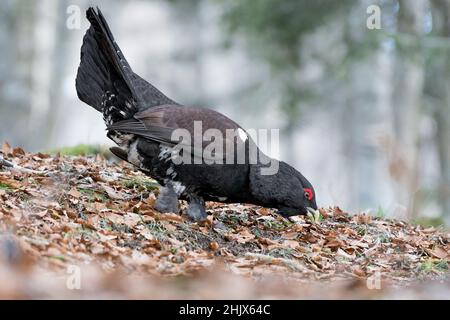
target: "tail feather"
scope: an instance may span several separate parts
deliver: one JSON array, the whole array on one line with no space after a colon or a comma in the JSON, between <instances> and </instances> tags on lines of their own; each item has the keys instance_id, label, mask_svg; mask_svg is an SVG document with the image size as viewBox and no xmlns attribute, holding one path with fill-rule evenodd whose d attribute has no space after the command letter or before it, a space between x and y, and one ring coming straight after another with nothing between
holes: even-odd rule
<instances>
[{"instance_id":1,"label":"tail feather","mask_svg":"<svg viewBox=\"0 0 450 320\"><path fill-rule=\"evenodd\" d=\"M177 104L154 87L134 73L116 42L108 25L100 9L89 8L85 14L91 25L84 38L81 53L81 61L76 80L76 86L78 97L84 102L105 114L104 108L112 105L122 113L111 114L109 109L106 118L118 121L128 118L138 111L151 107L164 104Z\"/></svg>"},{"instance_id":2,"label":"tail feather","mask_svg":"<svg viewBox=\"0 0 450 320\"><path fill-rule=\"evenodd\" d=\"M76 82L76 87L79 98L99 111L103 112L103 100L105 92L116 92L115 86L119 85L122 89L125 100L131 100L133 97L133 90L130 79L131 68L128 63L122 55L119 47L115 43L111 32L99 8L97 13L93 8L89 8L86 15L91 24L84 38L81 53L81 62L78 71Z\"/></svg>"}]
</instances>

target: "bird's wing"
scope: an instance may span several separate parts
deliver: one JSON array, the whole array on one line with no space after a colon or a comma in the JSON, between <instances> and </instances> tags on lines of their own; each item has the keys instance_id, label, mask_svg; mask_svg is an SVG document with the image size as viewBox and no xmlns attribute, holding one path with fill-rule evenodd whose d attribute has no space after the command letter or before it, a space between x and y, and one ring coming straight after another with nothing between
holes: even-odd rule
<instances>
[{"instance_id":1,"label":"bird's wing","mask_svg":"<svg viewBox=\"0 0 450 320\"><path fill-rule=\"evenodd\" d=\"M188 152L196 156L201 156L206 147L215 140L205 140L203 134L210 129L217 129L216 133L220 133L222 138L221 148L215 150L213 159L227 159L227 152L242 152L249 137L242 139L242 132L246 133L242 128L233 121L221 114L210 109L192 108L173 105L165 105L146 110L137 114L131 119L115 123L107 127L107 130L113 130L137 135L144 138L171 146L179 145L183 147L189 147ZM179 139L180 135L189 134L189 140ZM197 125L201 125L200 137L196 131ZM231 136L232 132L237 130L241 130L241 134L235 134L235 136ZM183 129L183 132L174 132L178 129ZM201 139L199 143L194 143L197 139ZM237 143L240 138L242 143ZM211 159L207 154L206 158ZM230 131L227 136L227 130Z\"/></svg>"},{"instance_id":2,"label":"bird's wing","mask_svg":"<svg viewBox=\"0 0 450 320\"><path fill-rule=\"evenodd\" d=\"M173 146L177 143L171 139L172 133L174 129L162 126L147 124L137 119L133 118L115 123L114 124L107 126L107 130L115 131L119 131L125 133L132 134L154 141Z\"/></svg>"}]
</instances>

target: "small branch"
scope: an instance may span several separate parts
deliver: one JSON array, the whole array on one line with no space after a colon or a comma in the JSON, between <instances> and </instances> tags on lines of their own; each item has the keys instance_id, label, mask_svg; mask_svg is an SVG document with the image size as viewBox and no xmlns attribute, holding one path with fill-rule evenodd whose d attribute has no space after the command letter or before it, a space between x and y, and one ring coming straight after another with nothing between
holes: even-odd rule
<instances>
[{"instance_id":1,"label":"small branch","mask_svg":"<svg viewBox=\"0 0 450 320\"><path fill-rule=\"evenodd\" d=\"M0 157L0 167L14 168L16 166L13 163L6 160L1 156Z\"/></svg>"},{"instance_id":2,"label":"small branch","mask_svg":"<svg viewBox=\"0 0 450 320\"><path fill-rule=\"evenodd\" d=\"M246 252L246 257L256 259L264 263L275 264L282 264L290 268L294 271L302 272L304 273L308 273L311 271L299 263L297 261L283 258L277 258L267 255L252 253L248 252L247 254Z\"/></svg>"},{"instance_id":3,"label":"small branch","mask_svg":"<svg viewBox=\"0 0 450 320\"><path fill-rule=\"evenodd\" d=\"M8 169L15 170L21 172L34 174L38 174L42 175L47 173L43 171L38 171L29 169L16 165L13 163L4 159L1 155L0 158L0 169L4 167Z\"/></svg>"}]
</instances>

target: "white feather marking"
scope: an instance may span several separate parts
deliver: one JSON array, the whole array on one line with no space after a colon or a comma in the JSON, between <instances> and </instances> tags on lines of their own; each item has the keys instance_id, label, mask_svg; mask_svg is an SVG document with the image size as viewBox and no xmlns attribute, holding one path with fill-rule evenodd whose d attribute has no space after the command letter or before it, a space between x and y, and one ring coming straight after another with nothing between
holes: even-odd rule
<instances>
[{"instance_id":1,"label":"white feather marking","mask_svg":"<svg viewBox=\"0 0 450 320\"><path fill-rule=\"evenodd\" d=\"M138 141L137 140L130 144L130 146L128 152L128 161L132 164L138 167L140 167L142 163L141 158L139 154L137 149L137 145Z\"/></svg>"},{"instance_id":2,"label":"white feather marking","mask_svg":"<svg viewBox=\"0 0 450 320\"><path fill-rule=\"evenodd\" d=\"M129 144L130 146L130 140L131 142L134 138L134 135L130 134L122 134L115 132L115 134L111 137L115 143L119 146L123 148L128 148Z\"/></svg>"},{"instance_id":3,"label":"white feather marking","mask_svg":"<svg viewBox=\"0 0 450 320\"><path fill-rule=\"evenodd\" d=\"M175 192L178 196L181 196L182 194L186 189L187 188L180 183L182 182L176 181L172 181L172 185Z\"/></svg>"},{"instance_id":4,"label":"white feather marking","mask_svg":"<svg viewBox=\"0 0 450 320\"><path fill-rule=\"evenodd\" d=\"M166 159L170 158L172 152L172 148L171 148L167 146L160 146L160 153L158 157L158 159L162 161L163 160L168 160Z\"/></svg>"},{"instance_id":5,"label":"white feather marking","mask_svg":"<svg viewBox=\"0 0 450 320\"><path fill-rule=\"evenodd\" d=\"M178 175L177 172L176 173L173 167L169 167L166 171L166 175L172 179L175 179L177 176Z\"/></svg>"},{"instance_id":6,"label":"white feather marking","mask_svg":"<svg viewBox=\"0 0 450 320\"><path fill-rule=\"evenodd\" d=\"M248 138L248 135L247 134L243 129L239 128L238 130L238 134L240 138L243 142L246 142Z\"/></svg>"}]
</instances>

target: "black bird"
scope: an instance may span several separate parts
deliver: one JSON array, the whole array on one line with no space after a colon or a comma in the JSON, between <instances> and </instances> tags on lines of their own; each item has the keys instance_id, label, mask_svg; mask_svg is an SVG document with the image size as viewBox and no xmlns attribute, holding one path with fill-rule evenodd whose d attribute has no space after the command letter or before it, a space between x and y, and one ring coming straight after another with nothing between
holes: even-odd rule
<instances>
[{"instance_id":1,"label":"black bird","mask_svg":"<svg viewBox=\"0 0 450 320\"><path fill-rule=\"evenodd\" d=\"M88 8L87 17L91 25L84 38L81 50L81 60L76 80L76 90L81 100L102 113L107 127L107 136L119 146L110 149L116 156L132 164L145 173L155 179L162 185L155 207L162 212L178 212L178 199L188 201L187 214L196 221L206 219L205 201L216 201L228 203L248 203L277 209L282 216L304 215L317 210L315 191L310 182L299 172L284 162L277 162L259 152L256 157L246 156L244 161L237 161L242 153L249 154L253 147L259 151L251 138L238 124L221 114L209 109L182 106L169 98L133 72L117 44L101 11ZM227 132L231 130L236 135L221 142L222 152L218 149L210 153L210 157L203 151L206 145L202 140L200 145L196 144L195 121L200 121L203 130L214 129L225 137ZM191 142L173 138L178 128L194 136ZM271 174L264 174L263 170L269 168L272 163L278 164L278 170ZM206 161L211 159L232 160L212 163ZM183 161L174 161L182 157ZM201 163L195 163L199 158Z\"/></svg>"}]
</instances>

